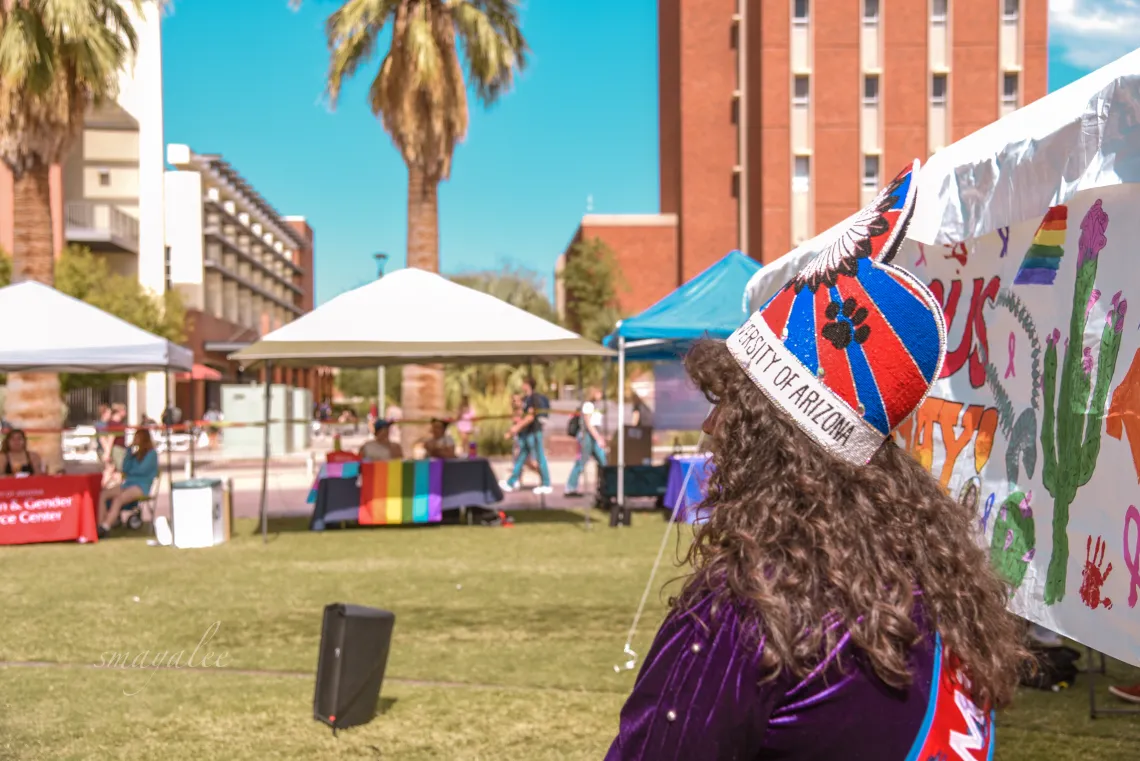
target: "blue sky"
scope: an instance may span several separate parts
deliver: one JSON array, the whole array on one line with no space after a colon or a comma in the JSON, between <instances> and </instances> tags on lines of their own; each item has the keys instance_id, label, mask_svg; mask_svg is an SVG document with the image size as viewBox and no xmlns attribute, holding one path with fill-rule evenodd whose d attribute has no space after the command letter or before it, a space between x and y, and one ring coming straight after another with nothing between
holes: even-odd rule
<instances>
[{"instance_id":1,"label":"blue sky","mask_svg":"<svg viewBox=\"0 0 1140 761\"><path fill-rule=\"evenodd\" d=\"M300 11L290 11L286 0L189 0L178 3L163 25L166 141L186 143L200 153L221 153L282 214L307 216L316 233L318 302L374 278L373 252L390 253L389 271L404 264L406 234L406 173L402 161L366 104L366 91L378 61L348 86L333 113L322 98L327 59L322 24L336 0L307 0ZM456 152L452 178L441 186L441 264L446 273L524 265L550 280L555 259L563 251L591 195L595 213L657 212L656 2L528 0L523 11L523 27L534 53L514 90L488 111L473 101L468 139ZM1051 0L1050 89L1059 87L1140 44L1140 4L1135 0Z\"/></svg>"}]
</instances>

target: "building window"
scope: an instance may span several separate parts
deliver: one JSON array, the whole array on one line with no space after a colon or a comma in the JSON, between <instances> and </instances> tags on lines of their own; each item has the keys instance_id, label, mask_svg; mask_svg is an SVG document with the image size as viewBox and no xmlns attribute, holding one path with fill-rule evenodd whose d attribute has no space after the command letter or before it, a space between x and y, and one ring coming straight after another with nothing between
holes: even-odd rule
<instances>
[{"instance_id":1,"label":"building window","mask_svg":"<svg viewBox=\"0 0 1140 761\"><path fill-rule=\"evenodd\" d=\"M932 85L931 100L934 105L945 105L947 94L947 75L944 73L935 73L932 78Z\"/></svg>"},{"instance_id":2,"label":"building window","mask_svg":"<svg viewBox=\"0 0 1140 761\"><path fill-rule=\"evenodd\" d=\"M1019 13L1019 0L1004 0L1003 7L1003 18L1008 21L1017 20Z\"/></svg>"},{"instance_id":3,"label":"building window","mask_svg":"<svg viewBox=\"0 0 1140 761\"><path fill-rule=\"evenodd\" d=\"M110 171L106 169L98 169L98 182L101 187L109 187L111 184L111 180Z\"/></svg>"},{"instance_id":4,"label":"building window","mask_svg":"<svg viewBox=\"0 0 1140 761\"><path fill-rule=\"evenodd\" d=\"M794 22L798 24L807 24L809 17L809 0L794 0Z\"/></svg>"},{"instance_id":5,"label":"building window","mask_svg":"<svg viewBox=\"0 0 1140 761\"><path fill-rule=\"evenodd\" d=\"M809 75L801 75L799 74L794 77L793 103L796 105L806 105L809 103L810 91Z\"/></svg>"},{"instance_id":6,"label":"building window","mask_svg":"<svg viewBox=\"0 0 1140 761\"><path fill-rule=\"evenodd\" d=\"M880 182L880 157L877 155L864 155L863 186L866 189L878 189Z\"/></svg>"},{"instance_id":7,"label":"building window","mask_svg":"<svg viewBox=\"0 0 1140 761\"><path fill-rule=\"evenodd\" d=\"M1003 85L1002 100L1004 104L1016 105L1018 101L1018 74L1015 72L1006 72L1003 76Z\"/></svg>"},{"instance_id":8,"label":"building window","mask_svg":"<svg viewBox=\"0 0 1140 761\"><path fill-rule=\"evenodd\" d=\"M863 7L863 21L869 23L877 23L879 16L879 0L864 0Z\"/></svg>"},{"instance_id":9,"label":"building window","mask_svg":"<svg viewBox=\"0 0 1140 761\"><path fill-rule=\"evenodd\" d=\"M877 105L879 98L879 76L876 74L869 74L864 76L864 82L863 101L864 105Z\"/></svg>"},{"instance_id":10,"label":"building window","mask_svg":"<svg viewBox=\"0 0 1140 761\"><path fill-rule=\"evenodd\" d=\"M931 20L935 23L945 23L948 12L948 0L931 0Z\"/></svg>"},{"instance_id":11,"label":"building window","mask_svg":"<svg viewBox=\"0 0 1140 761\"><path fill-rule=\"evenodd\" d=\"M810 175L810 156L795 156L794 163L793 190L804 191L808 190Z\"/></svg>"}]
</instances>

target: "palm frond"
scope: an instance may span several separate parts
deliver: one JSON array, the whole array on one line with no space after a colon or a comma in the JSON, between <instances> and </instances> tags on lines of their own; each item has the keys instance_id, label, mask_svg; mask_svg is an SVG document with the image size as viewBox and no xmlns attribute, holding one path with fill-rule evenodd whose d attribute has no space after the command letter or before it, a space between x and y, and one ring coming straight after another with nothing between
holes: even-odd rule
<instances>
[{"instance_id":1,"label":"palm frond","mask_svg":"<svg viewBox=\"0 0 1140 761\"><path fill-rule=\"evenodd\" d=\"M486 105L493 102L512 85L515 72L525 69L529 49L519 25L517 0L453 0L449 4L463 47L472 81L480 98Z\"/></svg>"},{"instance_id":2,"label":"palm frond","mask_svg":"<svg viewBox=\"0 0 1140 761\"><path fill-rule=\"evenodd\" d=\"M373 57L378 36L390 18L394 17L400 0L349 0L327 19L325 29L330 58L327 88L331 103L335 108L344 80L354 75L359 68Z\"/></svg>"},{"instance_id":3,"label":"palm frond","mask_svg":"<svg viewBox=\"0 0 1140 761\"><path fill-rule=\"evenodd\" d=\"M142 16L142 0L127 0L125 4L115 0L36 0L30 3L8 4L0 18L0 158L18 174L32 163L50 164L58 161L81 129L88 104L115 97L120 74L137 51L138 40L129 11L131 7Z\"/></svg>"}]
</instances>

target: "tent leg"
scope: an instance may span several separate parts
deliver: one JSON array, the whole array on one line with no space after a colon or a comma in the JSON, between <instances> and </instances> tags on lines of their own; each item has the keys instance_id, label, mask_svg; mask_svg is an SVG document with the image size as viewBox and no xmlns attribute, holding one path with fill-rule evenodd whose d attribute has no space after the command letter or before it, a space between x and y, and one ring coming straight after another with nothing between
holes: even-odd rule
<instances>
[{"instance_id":1,"label":"tent leg","mask_svg":"<svg viewBox=\"0 0 1140 761\"><path fill-rule=\"evenodd\" d=\"M378 367L378 402L377 406L379 419L385 419L386 415L386 368L383 364Z\"/></svg>"},{"instance_id":2,"label":"tent leg","mask_svg":"<svg viewBox=\"0 0 1140 761\"><path fill-rule=\"evenodd\" d=\"M267 492L268 462L270 451L270 438L269 425L271 410L272 362L266 362L265 369L265 413L263 461L259 511L263 544L267 543Z\"/></svg>"},{"instance_id":3,"label":"tent leg","mask_svg":"<svg viewBox=\"0 0 1140 761\"><path fill-rule=\"evenodd\" d=\"M173 473L171 452L172 448L171 439L171 430L167 421L170 417L164 413L163 417L164 431L164 435L166 443L166 464L168 487L168 513L171 523L172 533L173 531ZM169 394L170 382L170 375L169 370L165 370L165 377L166 388ZM156 517L152 512L152 529L157 539L157 532L153 525ZM172 402L168 400L167 408L173 408Z\"/></svg>"},{"instance_id":4,"label":"tent leg","mask_svg":"<svg viewBox=\"0 0 1140 761\"><path fill-rule=\"evenodd\" d=\"M625 342L624 337L619 336L618 343L619 350L617 391L618 407L617 445L617 492L615 505L616 515L611 518L611 525L629 524L625 514L625 443L624 396L625 374Z\"/></svg>"}]
</instances>

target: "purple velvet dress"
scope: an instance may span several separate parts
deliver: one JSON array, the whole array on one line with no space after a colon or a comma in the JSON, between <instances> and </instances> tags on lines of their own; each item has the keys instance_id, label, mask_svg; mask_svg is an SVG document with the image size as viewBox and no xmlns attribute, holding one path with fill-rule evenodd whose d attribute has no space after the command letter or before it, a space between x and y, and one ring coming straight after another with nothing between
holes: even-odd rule
<instances>
[{"instance_id":1,"label":"purple velvet dress","mask_svg":"<svg viewBox=\"0 0 1140 761\"><path fill-rule=\"evenodd\" d=\"M714 619L711 595L684 611L674 611L660 628L621 715L620 728L605 761L760 761L791 759L804 761L988 761L993 753L992 717L977 709L961 686L965 681L937 636L925 637L912 654L912 684L908 690L894 690L877 678L845 636L823 664L804 679L779 678L762 684L759 666L763 643L742 635L737 611L723 605Z\"/></svg>"}]
</instances>

